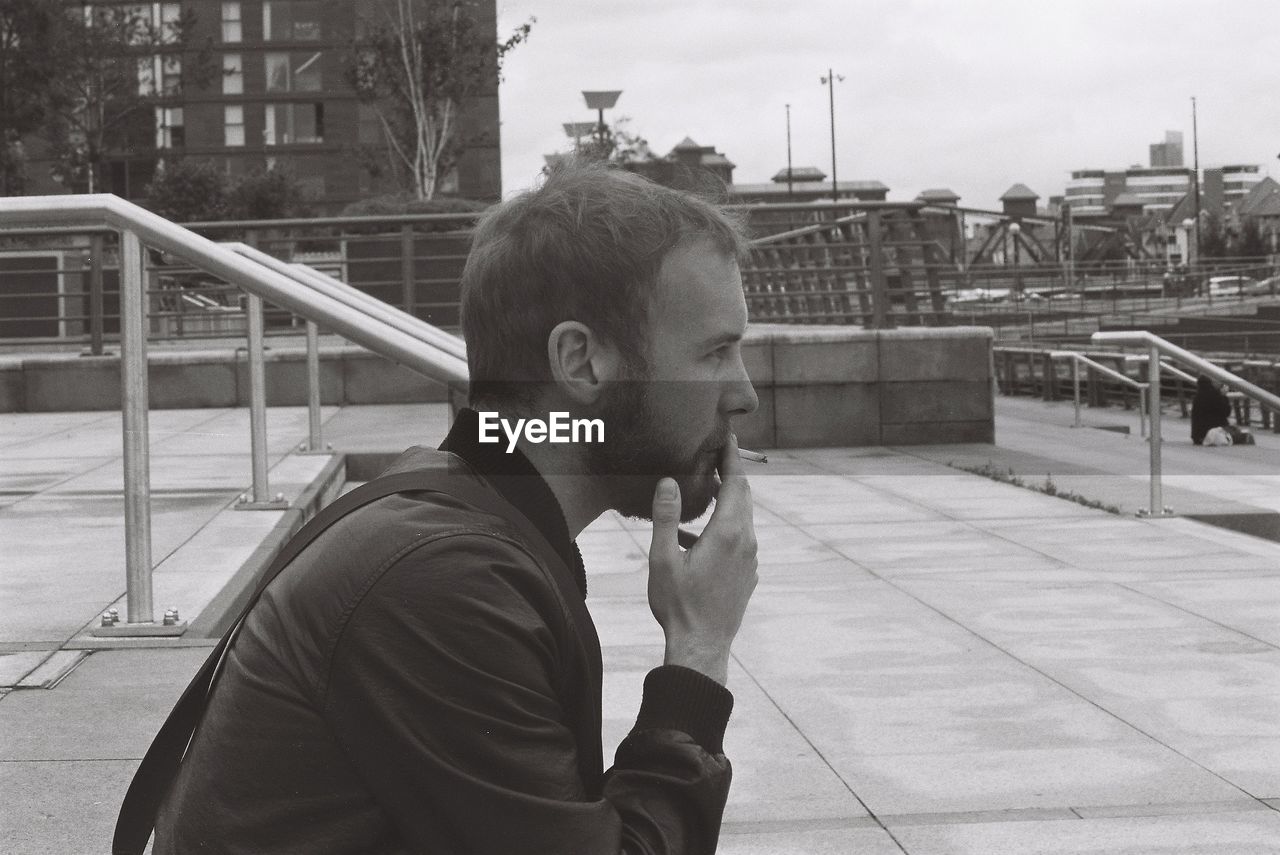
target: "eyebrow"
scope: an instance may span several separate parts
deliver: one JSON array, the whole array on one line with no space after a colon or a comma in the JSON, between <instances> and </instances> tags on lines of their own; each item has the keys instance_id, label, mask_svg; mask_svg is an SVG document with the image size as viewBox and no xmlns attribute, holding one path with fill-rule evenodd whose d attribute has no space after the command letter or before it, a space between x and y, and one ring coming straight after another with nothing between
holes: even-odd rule
<instances>
[{"instance_id":1,"label":"eyebrow","mask_svg":"<svg viewBox=\"0 0 1280 855\"><path fill-rule=\"evenodd\" d=\"M701 347L706 348L741 341L744 336L738 332L730 332L728 333L721 333L710 338L704 341Z\"/></svg>"}]
</instances>

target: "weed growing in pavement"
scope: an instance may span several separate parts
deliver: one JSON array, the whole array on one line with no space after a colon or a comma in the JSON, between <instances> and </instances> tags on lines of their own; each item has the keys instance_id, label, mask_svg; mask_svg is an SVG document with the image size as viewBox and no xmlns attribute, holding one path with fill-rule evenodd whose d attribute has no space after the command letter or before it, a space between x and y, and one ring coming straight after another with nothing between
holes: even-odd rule
<instances>
[{"instance_id":1,"label":"weed growing in pavement","mask_svg":"<svg viewBox=\"0 0 1280 855\"><path fill-rule=\"evenodd\" d=\"M1051 473L1047 473L1043 484L1028 484L1009 467L1002 469L994 465L993 461L988 459L987 463L977 466L958 464L953 461L948 461L947 466L985 477L1003 483L1036 491L1046 495L1074 502L1083 506L1119 515L1123 512L1117 506L1091 499L1072 491L1062 490L1053 482Z\"/></svg>"}]
</instances>

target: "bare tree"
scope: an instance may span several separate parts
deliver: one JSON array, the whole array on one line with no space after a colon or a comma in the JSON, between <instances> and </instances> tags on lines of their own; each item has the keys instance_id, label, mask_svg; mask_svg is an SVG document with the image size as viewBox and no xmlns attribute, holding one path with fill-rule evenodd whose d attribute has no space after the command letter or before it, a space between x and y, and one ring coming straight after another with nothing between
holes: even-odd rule
<instances>
[{"instance_id":1,"label":"bare tree","mask_svg":"<svg viewBox=\"0 0 1280 855\"><path fill-rule=\"evenodd\" d=\"M103 161L114 151L155 148L154 106L176 98L186 86L206 86L217 74L211 43L195 46L192 35L197 18L189 9L170 20L153 21L151 6L101 6L73 7L66 13L74 19L62 31L65 39L60 52L63 64L58 78L62 96L60 108L52 111L45 127L56 162L53 173L68 186L98 192Z\"/></svg>"},{"instance_id":2,"label":"bare tree","mask_svg":"<svg viewBox=\"0 0 1280 855\"><path fill-rule=\"evenodd\" d=\"M442 176L452 168L460 152L470 141L460 131L459 117L466 104L498 81L504 56L529 37L534 18L517 28L507 40L499 42L479 27L472 2L442 0L380 0L374 5L375 19L365 20L366 32L355 40L347 75L360 100L376 112L391 159L407 177L407 182L418 199L433 199Z\"/></svg>"}]
</instances>

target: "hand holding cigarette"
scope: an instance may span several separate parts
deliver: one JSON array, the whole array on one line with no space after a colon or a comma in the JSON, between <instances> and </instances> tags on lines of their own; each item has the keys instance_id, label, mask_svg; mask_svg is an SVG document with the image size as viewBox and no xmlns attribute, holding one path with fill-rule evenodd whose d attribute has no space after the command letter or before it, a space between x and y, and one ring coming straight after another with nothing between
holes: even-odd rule
<instances>
[{"instance_id":1,"label":"hand holding cigarette","mask_svg":"<svg viewBox=\"0 0 1280 855\"><path fill-rule=\"evenodd\" d=\"M695 549L680 550L691 535L678 529L681 506L679 484L672 478L662 478L653 499L653 533L649 556L648 596L650 608L667 637L665 663L694 669L723 684L727 681L729 651L758 578L751 489L743 473L735 438L731 436L721 455L719 466L721 482L714 509Z\"/></svg>"},{"instance_id":2,"label":"hand holding cigarette","mask_svg":"<svg viewBox=\"0 0 1280 855\"><path fill-rule=\"evenodd\" d=\"M680 527L677 531L677 539L680 546L686 550L692 548L698 541L700 535ZM746 449L738 448L738 455L740 459L756 463L764 464L768 462L767 455Z\"/></svg>"}]
</instances>

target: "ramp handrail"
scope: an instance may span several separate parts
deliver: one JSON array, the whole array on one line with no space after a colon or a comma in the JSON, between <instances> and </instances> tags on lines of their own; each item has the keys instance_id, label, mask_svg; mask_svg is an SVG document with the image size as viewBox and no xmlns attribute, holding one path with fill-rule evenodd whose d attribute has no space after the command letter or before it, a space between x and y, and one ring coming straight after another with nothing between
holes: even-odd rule
<instances>
[{"instance_id":1,"label":"ramp handrail","mask_svg":"<svg viewBox=\"0 0 1280 855\"><path fill-rule=\"evenodd\" d=\"M460 339L406 312L333 277L319 271L309 265L297 262L286 262L241 242L222 242L222 246L302 285L387 324L466 363L465 345Z\"/></svg>"},{"instance_id":2,"label":"ramp handrail","mask_svg":"<svg viewBox=\"0 0 1280 855\"><path fill-rule=\"evenodd\" d=\"M118 634L181 634L180 627L155 622L152 592L148 414L147 301L144 280L144 245L165 252L247 291L254 501L240 506L283 507L280 496L272 503L267 493L265 441L265 375L263 361L263 300L268 300L307 320L309 394L315 401L311 435L314 445L318 432L319 371L317 345L317 323L370 350L457 390L469 383L465 355L428 332L376 310L336 288L302 283L299 271L282 272L277 265L221 245L112 194L12 197L0 198L0 237L8 228L26 233L37 227L98 229L104 226L120 232L120 332L127 601L127 625Z\"/></svg>"},{"instance_id":3,"label":"ramp handrail","mask_svg":"<svg viewBox=\"0 0 1280 855\"><path fill-rule=\"evenodd\" d=\"M1151 415L1149 437L1150 451L1150 515L1163 516L1173 512L1162 504L1161 472L1161 355L1175 360L1242 393L1275 413L1280 413L1280 397L1245 380L1202 357L1171 343L1148 331L1099 331L1091 335L1091 341L1125 346L1139 346L1147 348L1148 376L1148 411Z\"/></svg>"},{"instance_id":4,"label":"ramp handrail","mask_svg":"<svg viewBox=\"0 0 1280 855\"><path fill-rule=\"evenodd\" d=\"M1147 422L1146 399L1140 393L1146 389L1147 385L1096 361L1079 352L1073 351L1050 351L1048 355L1051 360L1070 358L1072 362L1072 371L1074 414L1074 427L1079 428L1081 424L1081 398L1080 365L1084 364L1101 374L1112 378L1139 391L1140 413L1140 435L1147 437Z\"/></svg>"}]
</instances>

